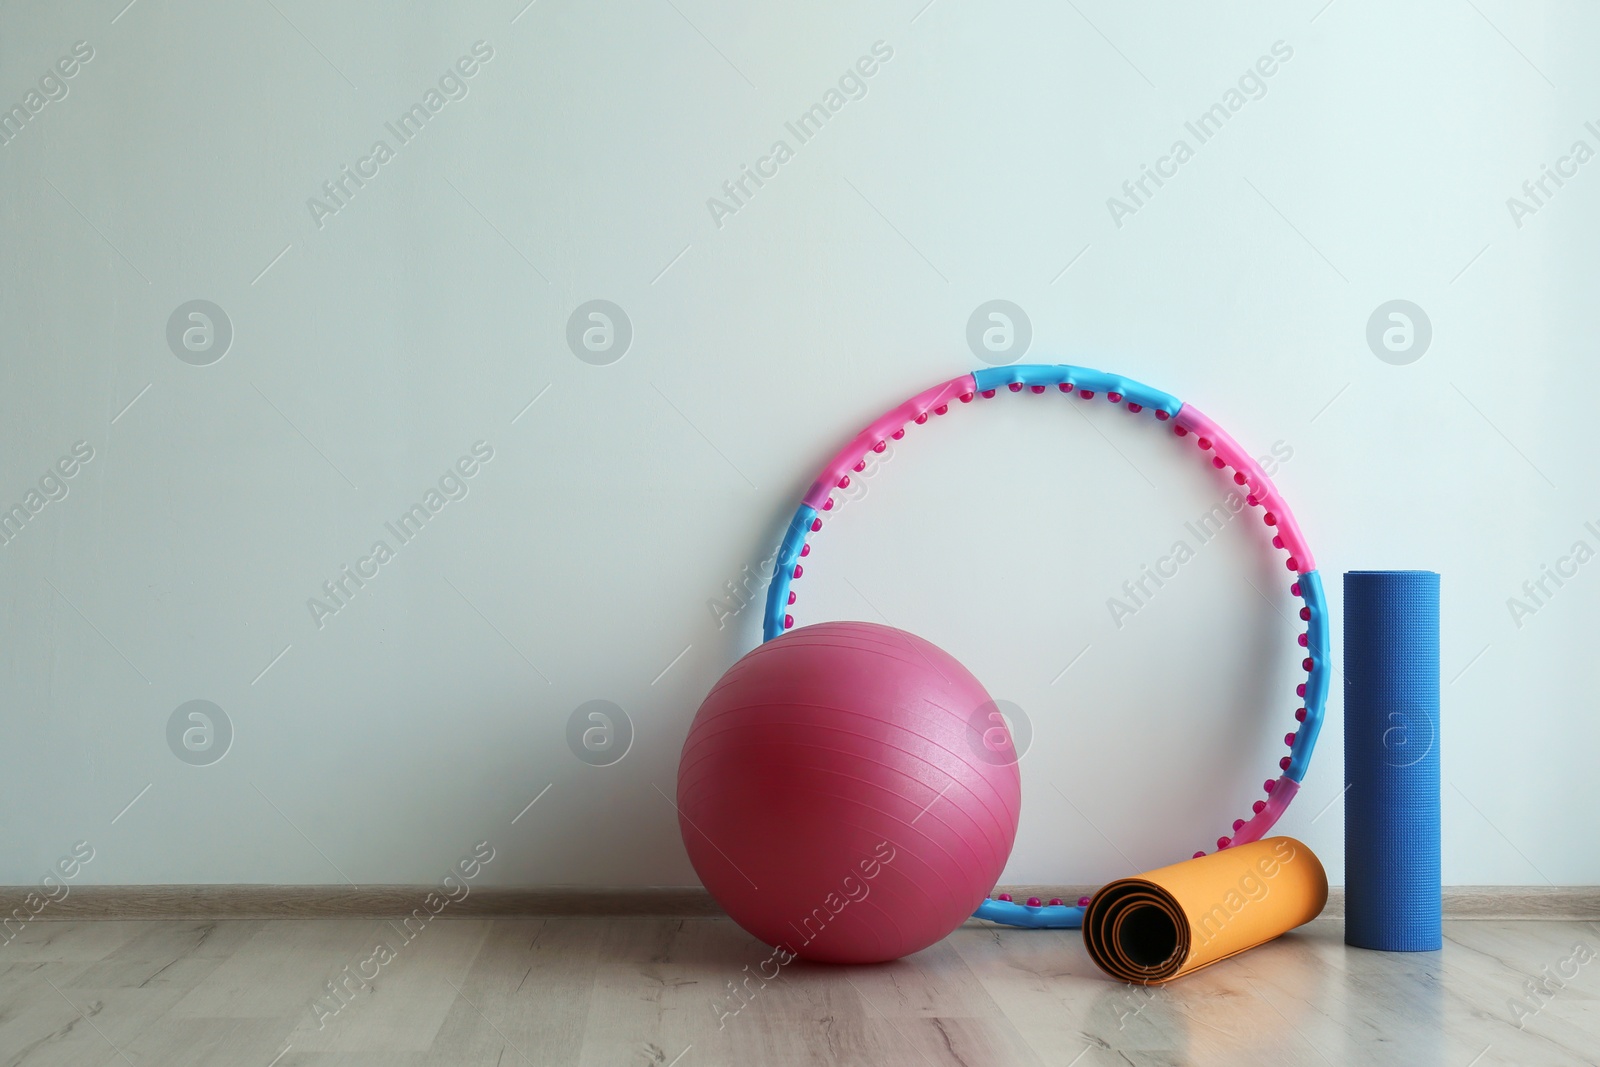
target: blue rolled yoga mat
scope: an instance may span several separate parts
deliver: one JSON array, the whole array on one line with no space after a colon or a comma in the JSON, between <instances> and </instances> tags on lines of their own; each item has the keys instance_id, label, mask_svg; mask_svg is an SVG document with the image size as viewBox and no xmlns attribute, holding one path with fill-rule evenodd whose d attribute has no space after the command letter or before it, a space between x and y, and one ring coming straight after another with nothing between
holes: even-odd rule
<instances>
[{"instance_id":1,"label":"blue rolled yoga mat","mask_svg":"<svg viewBox=\"0 0 1600 1067\"><path fill-rule=\"evenodd\" d=\"M1345 793L1346 901L1345 941L1352 946L1389 951L1428 951L1442 948L1440 835L1439 664L1439 574L1427 571L1355 571L1344 573Z\"/></svg>"}]
</instances>

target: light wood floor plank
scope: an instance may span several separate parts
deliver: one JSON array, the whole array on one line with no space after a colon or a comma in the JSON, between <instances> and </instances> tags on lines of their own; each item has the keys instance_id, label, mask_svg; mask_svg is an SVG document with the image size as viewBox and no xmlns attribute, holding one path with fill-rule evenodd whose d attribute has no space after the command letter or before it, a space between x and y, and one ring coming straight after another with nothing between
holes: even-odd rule
<instances>
[{"instance_id":1,"label":"light wood floor plank","mask_svg":"<svg viewBox=\"0 0 1600 1067\"><path fill-rule=\"evenodd\" d=\"M289 920L258 923L252 936L173 1009L176 1017L245 1018L274 1018L313 1021L311 1005L340 970L364 958L381 923L371 920Z\"/></svg>"},{"instance_id":2,"label":"light wood floor plank","mask_svg":"<svg viewBox=\"0 0 1600 1067\"><path fill-rule=\"evenodd\" d=\"M770 950L725 919L685 917L550 917L523 919L438 919L409 941L319 1029L311 1003L341 969L367 958L383 927L372 920L62 922L36 925L0 952L0 1067L614 1067L805 1067L845 1065L868 1067L1296 1067L1301 1064L1373 1067L1562 1067L1600 1062L1600 926L1583 922L1448 921L1442 953L1374 953L1343 945L1341 921L1325 918L1267 945L1159 989L1126 986L1106 978L1090 963L1077 933L1009 930L969 923L936 946L894 964L843 968L794 962L778 967Z\"/></svg>"},{"instance_id":3,"label":"light wood floor plank","mask_svg":"<svg viewBox=\"0 0 1600 1067\"><path fill-rule=\"evenodd\" d=\"M146 921L129 921L107 920L86 922L31 922L21 928L10 942L0 946L0 965L15 962L66 962L99 960L151 929L156 924Z\"/></svg>"},{"instance_id":4,"label":"light wood floor plank","mask_svg":"<svg viewBox=\"0 0 1600 1067\"><path fill-rule=\"evenodd\" d=\"M288 1038L298 1050L327 1052L384 1051L426 1052L435 1040L493 923L485 920L433 921L413 931L394 923L376 924L354 955L344 965L363 982L348 1003L323 1001L326 1007L338 1006L338 1011L328 1015L313 1009ZM384 964L383 948L393 957Z\"/></svg>"},{"instance_id":5,"label":"light wood floor plank","mask_svg":"<svg viewBox=\"0 0 1600 1067\"><path fill-rule=\"evenodd\" d=\"M577 1062L589 1007L592 982L605 932L603 920L500 920L492 921L483 944L459 987L459 993L434 1043L429 1067L459 1063L518 1063L561 1065Z\"/></svg>"}]
</instances>

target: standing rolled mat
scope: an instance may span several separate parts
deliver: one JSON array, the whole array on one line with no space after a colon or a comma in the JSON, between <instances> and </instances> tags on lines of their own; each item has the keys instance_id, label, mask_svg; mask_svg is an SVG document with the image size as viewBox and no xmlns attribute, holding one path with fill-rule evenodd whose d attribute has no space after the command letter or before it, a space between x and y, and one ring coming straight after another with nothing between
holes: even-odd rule
<instances>
[{"instance_id":1,"label":"standing rolled mat","mask_svg":"<svg viewBox=\"0 0 1600 1067\"><path fill-rule=\"evenodd\" d=\"M1426 571L1357 571L1344 574L1346 942L1352 946L1389 951L1428 951L1442 948L1440 844L1439 654L1439 574Z\"/></svg>"},{"instance_id":2,"label":"standing rolled mat","mask_svg":"<svg viewBox=\"0 0 1600 1067\"><path fill-rule=\"evenodd\" d=\"M1289 837L1276 837L1233 847L1111 883L1094 894L1083 920L1084 942L1093 961L1110 975L1125 982L1149 985L1165 983L1261 944L1315 918L1327 903L1327 876L1318 858L1302 843Z\"/></svg>"}]
</instances>

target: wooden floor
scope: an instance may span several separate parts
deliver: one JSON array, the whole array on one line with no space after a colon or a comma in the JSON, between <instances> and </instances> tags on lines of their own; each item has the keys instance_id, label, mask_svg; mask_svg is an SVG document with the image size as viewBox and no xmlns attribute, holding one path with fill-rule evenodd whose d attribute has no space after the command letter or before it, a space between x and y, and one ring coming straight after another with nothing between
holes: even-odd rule
<instances>
[{"instance_id":1,"label":"wooden floor","mask_svg":"<svg viewBox=\"0 0 1600 1067\"><path fill-rule=\"evenodd\" d=\"M1014 931L969 924L935 947L896 964L850 968L768 963L770 951L721 918L437 919L407 941L389 923L367 920L34 922L0 952L0 1065L178 1067L509 1067L516 1064L687 1067L823 1064L904 1065L1206 1065L1383 1064L1461 1067L1597 1064L1600 1050L1600 925L1574 922L1449 921L1442 954L1384 954L1346 948L1340 920L1320 920L1285 938L1159 990L1108 981L1090 963L1075 932ZM364 967L373 981L338 1000L326 984ZM1565 982L1534 996L1528 980L1550 974ZM373 956L382 939L393 958Z\"/></svg>"}]
</instances>

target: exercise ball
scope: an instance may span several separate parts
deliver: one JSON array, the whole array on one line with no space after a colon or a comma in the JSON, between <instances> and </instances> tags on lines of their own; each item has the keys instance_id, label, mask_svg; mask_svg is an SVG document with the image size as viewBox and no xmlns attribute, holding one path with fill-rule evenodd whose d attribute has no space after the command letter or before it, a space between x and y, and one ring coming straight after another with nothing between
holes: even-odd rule
<instances>
[{"instance_id":1,"label":"exercise ball","mask_svg":"<svg viewBox=\"0 0 1600 1067\"><path fill-rule=\"evenodd\" d=\"M746 654L721 678L698 710L683 747L677 789L680 831L692 863L707 890L740 926L763 942L809 960L840 963L882 962L916 952L941 939L967 919L995 884L1013 847L1020 807L1020 780L1010 737L983 686L957 660L926 640L896 628L861 622L825 622L791 630Z\"/></svg>"}]
</instances>

